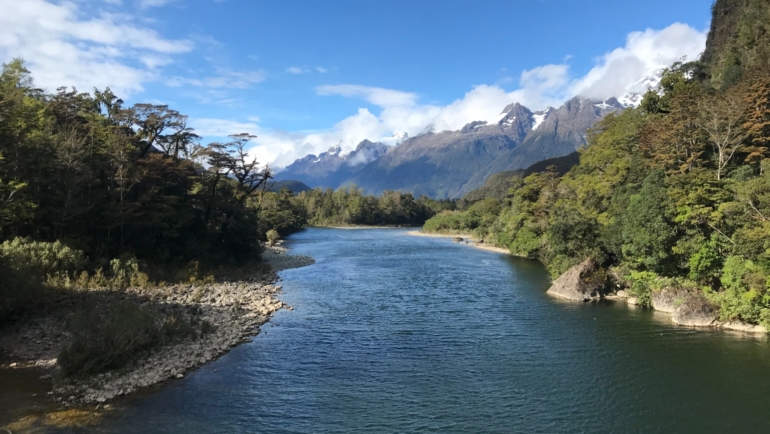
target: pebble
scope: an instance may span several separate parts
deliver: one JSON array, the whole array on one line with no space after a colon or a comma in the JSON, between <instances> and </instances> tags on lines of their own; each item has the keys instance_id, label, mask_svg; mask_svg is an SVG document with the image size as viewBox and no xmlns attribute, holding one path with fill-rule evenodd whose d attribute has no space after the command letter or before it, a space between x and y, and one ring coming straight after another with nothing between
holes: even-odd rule
<instances>
[{"instance_id":1,"label":"pebble","mask_svg":"<svg viewBox=\"0 0 770 434\"><path fill-rule=\"evenodd\" d=\"M275 272L285 269L306 266L316 262L310 256L293 256L285 254L286 248L267 249L274 254L263 256L274 271L265 275L260 275L243 282L227 282L199 287L175 285L162 292L153 289L152 298L168 308L180 304L215 326L212 332L194 341L186 341L163 347L137 363L134 367L123 371L101 374L87 379L57 385L55 390L47 393L60 401L65 397L71 402L97 403L101 404L119 395L128 394L140 388L149 386L171 378L182 379L186 371L207 363L240 343L252 341L247 337L259 333L259 326L266 322L274 312L284 307L294 310L273 297L283 289L278 285L272 286L281 279ZM43 346L52 348L44 356L43 366L55 368L55 353L68 336L56 322L49 318L44 318L40 326L26 331L26 336L19 334L20 342L36 348L29 348L26 354L27 361L33 353L44 354L38 348ZM19 365L15 362L8 365L12 368ZM141 290L128 290L143 295ZM34 339L42 335L42 339Z\"/></svg>"}]
</instances>

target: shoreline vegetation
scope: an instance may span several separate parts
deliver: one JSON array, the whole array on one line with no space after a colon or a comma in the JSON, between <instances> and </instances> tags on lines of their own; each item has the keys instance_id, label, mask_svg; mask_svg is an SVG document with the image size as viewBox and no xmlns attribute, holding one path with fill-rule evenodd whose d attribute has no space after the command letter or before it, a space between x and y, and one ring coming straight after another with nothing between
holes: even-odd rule
<instances>
[{"instance_id":1,"label":"shoreline vegetation","mask_svg":"<svg viewBox=\"0 0 770 434\"><path fill-rule=\"evenodd\" d=\"M289 255L284 247L266 247L263 256L263 263L245 275L236 279L194 284L179 284L147 289L129 287L122 291L122 298L136 298L141 303L159 305L161 309L177 311L208 325L205 333L170 342L137 354L121 368L93 375L66 377L57 366L58 349L73 337L67 331L66 323L71 320L80 301L81 294L73 293L60 299L60 309L32 316L26 321L0 330L0 348L5 350L2 369L36 369L50 385L47 398L64 408L77 408L96 405L97 409L110 400L165 381L182 378L187 372L197 369L258 334L262 325L278 310L289 307L275 297L281 292L279 271L311 265L316 262L312 257Z\"/></svg>"},{"instance_id":2,"label":"shoreline vegetation","mask_svg":"<svg viewBox=\"0 0 770 434\"><path fill-rule=\"evenodd\" d=\"M658 87L647 91L638 107L609 115L586 132L587 145L579 150L579 161L566 172L556 167L544 167L524 177L510 177L506 194L501 187L481 189L467 196L475 199L456 210L442 210L425 223L424 231L443 233L469 233L492 244L508 248L512 254L539 260L557 281L570 277L568 287L561 296L582 302L607 297L626 298L634 304L672 313L672 321L681 325L728 328L765 333L770 327L770 101L770 39L766 36L768 3L717 0L712 7L713 18L704 53L696 61L675 63L664 70Z\"/></svg>"},{"instance_id":3,"label":"shoreline vegetation","mask_svg":"<svg viewBox=\"0 0 770 434\"><path fill-rule=\"evenodd\" d=\"M590 301L608 297L628 298L630 302L672 314L672 321L683 326L732 328L765 334L770 328L770 38L767 31L768 2L737 2L717 0L712 7L713 16L705 50L699 60L677 62L663 70L659 85L645 93L638 107L610 114L586 132L586 144L579 152L579 161L566 172L550 166L524 177L511 177L504 197L492 197L484 192L474 195L475 201L457 209L440 211L423 225L426 232L469 233L491 244L507 248L514 255L539 260L559 285L550 292L575 301Z\"/></svg>"},{"instance_id":4,"label":"shoreline vegetation","mask_svg":"<svg viewBox=\"0 0 770 434\"><path fill-rule=\"evenodd\" d=\"M164 379L173 378L221 353L251 333L282 305L275 300L274 271L312 262L312 258L294 258L264 247L265 240L271 247L282 237L312 225L419 225L440 210L451 208L454 204L387 190L378 197L366 195L353 185L336 191L317 189L294 195L288 190L270 192L271 170L247 155L252 135L230 135L230 141L201 144L201 138L187 125L188 117L165 105L135 104L129 107L108 88L89 93L63 87L50 94L38 88L21 58L3 65L0 80L0 277L0 345L3 367L17 369L30 367L52 371L42 376L52 384L51 395L65 405L99 403ZM154 354L143 368L133 364Z\"/></svg>"},{"instance_id":5,"label":"shoreline vegetation","mask_svg":"<svg viewBox=\"0 0 770 434\"><path fill-rule=\"evenodd\" d=\"M408 231L408 234L412 236L440 238L452 238L456 243L463 244L482 250L504 254L513 256L508 249L486 243L482 240L477 238L472 235L465 233L431 233L420 230Z\"/></svg>"}]
</instances>

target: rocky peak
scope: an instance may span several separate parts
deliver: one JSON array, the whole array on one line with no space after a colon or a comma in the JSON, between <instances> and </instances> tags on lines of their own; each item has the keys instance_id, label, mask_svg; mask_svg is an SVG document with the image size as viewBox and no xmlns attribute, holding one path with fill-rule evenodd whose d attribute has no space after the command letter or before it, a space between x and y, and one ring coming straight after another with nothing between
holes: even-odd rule
<instances>
[{"instance_id":1,"label":"rocky peak","mask_svg":"<svg viewBox=\"0 0 770 434\"><path fill-rule=\"evenodd\" d=\"M532 129L533 121L533 113L526 107L518 103L513 103L505 107L501 114L501 118L497 123L502 129L504 133L513 139L517 143L523 140Z\"/></svg>"},{"instance_id":2,"label":"rocky peak","mask_svg":"<svg viewBox=\"0 0 770 434\"><path fill-rule=\"evenodd\" d=\"M368 140L364 140L357 145L356 149L345 157L346 163L350 166L356 166L362 164L368 163L379 158L386 153L389 148L387 145L377 142L372 142Z\"/></svg>"},{"instance_id":3,"label":"rocky peak","mask_svg":"<svg viewBox=\"0 0 770 434\"><path fill-rule=\"evenodd\" d=\"M487 125L487 121L476 121L466 124L460 131L463 133L468 133L475 132L477 129Z\"/></svg>"},{"instance_id":4,"label":"rocky peak","mask_svg":"<svg viewBox=\"0 0 770 434\"><path fill-rule=\"evenodd\" d=\"M645 93L650 90L658 90L664 68L659 68L652 71L628 87L627 93L617 99L621 106L625 108L638 107L642 100Z\"/></svg>"},{"instance_id":5,"label":"rocky peak","mask_svg":"<svg viewBox=\"0 0 770 434\"><path fill-rule=\"evenodd\" d=\"M533 112L531 129L534 131L539 127L552 111L553 112L555 109L549 105L546 109Z\"/></svg>"}]
</instances>

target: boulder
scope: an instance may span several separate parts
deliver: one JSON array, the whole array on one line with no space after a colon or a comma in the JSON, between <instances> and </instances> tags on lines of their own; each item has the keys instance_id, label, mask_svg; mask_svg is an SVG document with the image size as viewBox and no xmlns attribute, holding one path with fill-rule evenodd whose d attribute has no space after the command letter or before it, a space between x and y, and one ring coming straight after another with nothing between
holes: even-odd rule
<instances>
[{"instance_id":1,"label":"boulder","mask_svg":"<svg viewBox=\"0 0 770 434\"><path fill-rule=\"evenodd\" d=\"M651 293L651 305L653 309L672 314L672 321L677 325L697 327L707 327L716 325L718 317L718 308L711 304L704 296L701 292L695 289L682 289L667 288Z\"/></svg>"},{"instance_id":2,"label":"boulder","mask_svg":"<svg viewBox=\"0 0 770 434\"><path fill-rule=\"evenodd\" d=\"M659 311L673 314L678 307L687 299L691 297L692 291L688 289L680 289L666 288L659 291L653 292L650 297L650 304L653 309Z\"/></svg>"},{"instance_id":3,"label":"boulder","mask_svg":"<svg viewBox=\"0 0 770 434\"><path fill-rule=\"evenodd\" d=\"M718 318L718 309L713 305L698 291L691 291L689 295L674 311L672 315L672 321L677 325L697 327L706 327L713 326L716 322Z\"/></svg>"},{"instance_id":4,"label":"boulder","mask_svg":"<svg viewBox=\"0 0 770 434\"><path fill-rule=\"evenodd\" d=\"M571 268L557 279L548 290L547 293L551 295L575 301L585 302L599 300L602 296L601 292L604 287L604 279L597 278L598 264L592 259L588 259L580 264Z\"/></svg>"}]
</instances>

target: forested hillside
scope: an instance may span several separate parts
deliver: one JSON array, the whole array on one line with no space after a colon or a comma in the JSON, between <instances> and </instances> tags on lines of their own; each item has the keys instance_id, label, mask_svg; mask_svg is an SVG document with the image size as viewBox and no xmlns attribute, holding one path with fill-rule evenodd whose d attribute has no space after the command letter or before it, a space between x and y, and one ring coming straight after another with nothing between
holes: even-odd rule
<instances>
[{"instance_id":1,"label":"forested hillside","mask_svg":"<svg viewBox=\"0 0 770 434\"><path fill-rule=\"evenodd\" d=\"M665 72L659 93L650 91L639 108L608 116L591 131L588 146L581 151L579 164L561 177L555 168L514 180L505 200L486 199L461 212L445 212L426 222L425 230L472 232L492 243L509 248L511 253L541 260L555 276L588 258L595 259L643 302L649 301L650 291L667 287L692 288L702 292L719 307L722 319L770 325L770 158L770 69L762 56L750 54L764 51L764 27L768 22L768 3L748 1L717 1L709 45L703 62L676 64ZM741 59L741 71L735 79L725 80L725 59ZM735 27L735 34L713 34ZM746 37L746 28L758 31Z\"/></svg>"},{"instance_id":2,"label":"forested hillside","mask_svg":"<svg viewBox=\"0 0 770 434\"><path fill-rule=\"evenodd\" d=\"M716 0L712 7L712 20L706 48L701 59L704 67L702 72L708 74L712 85L717 88L734 86L743 76L745 72L758 67L767 67L770 63L770 10L766 0Z\"/></svg>"},{"instance_id":3,"label":"forested hillside","mask_svg":"<svg viewBox=\"0 0 770 434\"><path fill-rule=\"evenodd\" d=\"M301 192L295 196L287 190L276 193L266 193L259 196L259 213L260 225L266 230L274 229L282 236L296 231L307 225L312 226L419 226L438 212L449 209L454 209L456 202L447 200L436 201L423 196L416 200L412 195L394 191L385 191L379 197L363 194L363 190L351 185L337 190L318 188Z\"/></svg>"}]
</instances>

